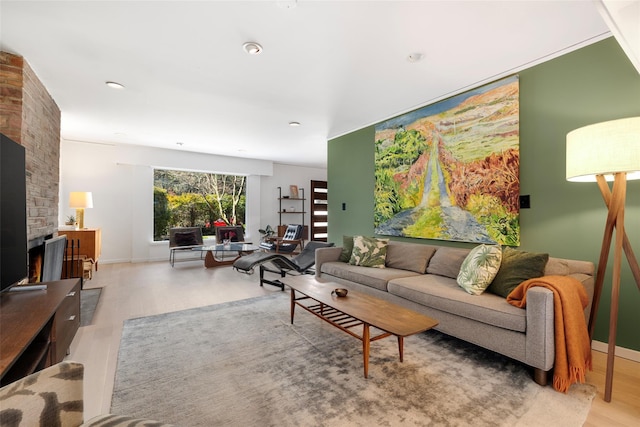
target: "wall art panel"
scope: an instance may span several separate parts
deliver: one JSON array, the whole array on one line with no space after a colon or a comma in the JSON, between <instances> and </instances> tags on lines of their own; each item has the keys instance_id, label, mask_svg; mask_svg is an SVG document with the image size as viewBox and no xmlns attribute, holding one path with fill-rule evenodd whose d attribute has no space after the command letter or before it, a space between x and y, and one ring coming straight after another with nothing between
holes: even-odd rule
<instances>
[{"instance_id":1,"label":"wall art panel","mask_svg":"<svg viewBox=\"0 0 640 427\"><path fill-rule=\"evenodd\" d=\"M519 246L519 83L518 76L511 76L380 123L375 128L375 233L382 235Z\"/></svg>"}]
</instances>

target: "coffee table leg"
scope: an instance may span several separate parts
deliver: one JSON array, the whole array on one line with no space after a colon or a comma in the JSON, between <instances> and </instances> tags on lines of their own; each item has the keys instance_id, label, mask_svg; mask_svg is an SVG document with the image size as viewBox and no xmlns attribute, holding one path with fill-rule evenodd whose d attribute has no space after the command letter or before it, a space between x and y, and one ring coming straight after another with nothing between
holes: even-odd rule
<instances>
[{"instance_id":1,"label":"coffee table leg","mask_svg":"<svg viewBox=\"0 0 640 427\"><path fill-rule=\"evenodd\" d=\"M369 324L365 323L363 325L363 338L362 336L363 344L363 348L364 370L364 378L368 378L369 357L370 349L370 331Z\"/></svg>"},{"instance_id":2,"label":"coffee table leg","mask_svg":"<svg viewBox=\"0 0 640 427\"><path fill-rule=\"evenodd\" d=\"M295 290L293 289L291 289L290 298L290 303L291 307L290 308L291 324L295 323L294 322L295 301Z\"/></svg>"},{"instance_id":3,"label":"coffee table leg","mask_svg":"<svg viewBox=\"0 0 640 427\"><path fill-rule=\"evenodd\" d=\"M220 266L224 266L233 264L239 257L240 259L240 255L235 258L232 260L224 260L220 261L216 259L214 254L213 251L207 251L205 256L205 260L204 262L205 268L211 268Z\"/></svg>"},{"instance_id":4,"label":"coffee table leg","mask_svg":"<svg viewBox=\"0 0 640 427\"><path fill-rule=\"evenodd\" d=\"M215 266L215 259L213 254L212 251L207 251L205 257L205 262L204 260L205 268L210 268Z\"/></svg>"},{"instance_id":5,"label":"coffee table leg","mask_svg":"<svg viewBox=\"0 0 640 427\"><path fill-rule=\"evenodd\" d=\"M397 337L398 341L399 354L400 362L403 362L403 337L401 336L399 336Z\"/></svg>"}]
</instances>

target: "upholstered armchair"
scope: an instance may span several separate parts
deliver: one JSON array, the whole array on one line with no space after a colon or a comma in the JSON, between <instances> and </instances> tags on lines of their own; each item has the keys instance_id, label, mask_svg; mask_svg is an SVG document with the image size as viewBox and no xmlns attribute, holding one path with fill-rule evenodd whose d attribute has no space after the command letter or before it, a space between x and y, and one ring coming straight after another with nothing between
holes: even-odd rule
<instances>
[{"instance_id":1,"label":"upholstered armchair","mask_svg":"<svg viewBox=\"0 0 640 427\"><path fill-rule=\"evenodd\" d=\"M0 388L0 425L8 427L30 427L37 426L44 427L55 426L59 427L98 426L120 427L127 426L166 427L171 425L151 420L140 419L124 416L108 414L95 417L85 423L83 419L83 378L84 368L82 364L74 362L61 362Z\"/></svg>"}]
</instances>

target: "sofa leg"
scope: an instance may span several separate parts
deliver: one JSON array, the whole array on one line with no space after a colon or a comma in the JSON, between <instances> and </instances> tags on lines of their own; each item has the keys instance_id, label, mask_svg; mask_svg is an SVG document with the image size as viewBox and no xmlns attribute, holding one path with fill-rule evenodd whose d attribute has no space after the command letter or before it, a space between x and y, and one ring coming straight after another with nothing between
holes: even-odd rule
<instances>
[{"instance_id":1,"label":"sofa leg","mask_svg":"<svg viewBox=\"0 0 640 427\"><path fill-rule=\"evenodd\" d=\"M550 371L545 371L541 369L537 368L534 368L534 373L533 378L536 383L542 386L546 386L548 382L548 375Z\"/></svg>"}]
</instances>

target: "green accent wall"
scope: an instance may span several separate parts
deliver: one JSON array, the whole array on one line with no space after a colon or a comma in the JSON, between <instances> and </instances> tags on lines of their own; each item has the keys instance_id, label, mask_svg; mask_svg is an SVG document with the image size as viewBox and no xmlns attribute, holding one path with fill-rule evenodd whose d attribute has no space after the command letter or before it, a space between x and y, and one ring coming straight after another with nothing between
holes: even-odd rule
<instances>
[{"instance_id":1,"label":"green accent wall","mask_svg":"<svg viewBox=\"0 0 640 427\"><path fill-rule=\"evenodd\" d=\"M531 208L520 211L521 250L549 252L550 256L598 262L607 212L596 183L572 183L565 180L565 150L566 134L576 128L603 121L640 115L640 76L613 37L520 72L520 182L522 195L530 195ZM374 125L328 141L329 241L341 245L343 235L373 235L374 145ZM640 351L640 335L637 330L640 320L640 291L634 281L625 257L623 261L617 341L618 346ZM640 254L640 181L629 181L625 217L626 231L636 254ZM607 343L610 306L612 259L611 251L597 319L594 339ZM435 240L397 239L453 246L471 247L473 245Z\"/></svg>"}]
</instances>

